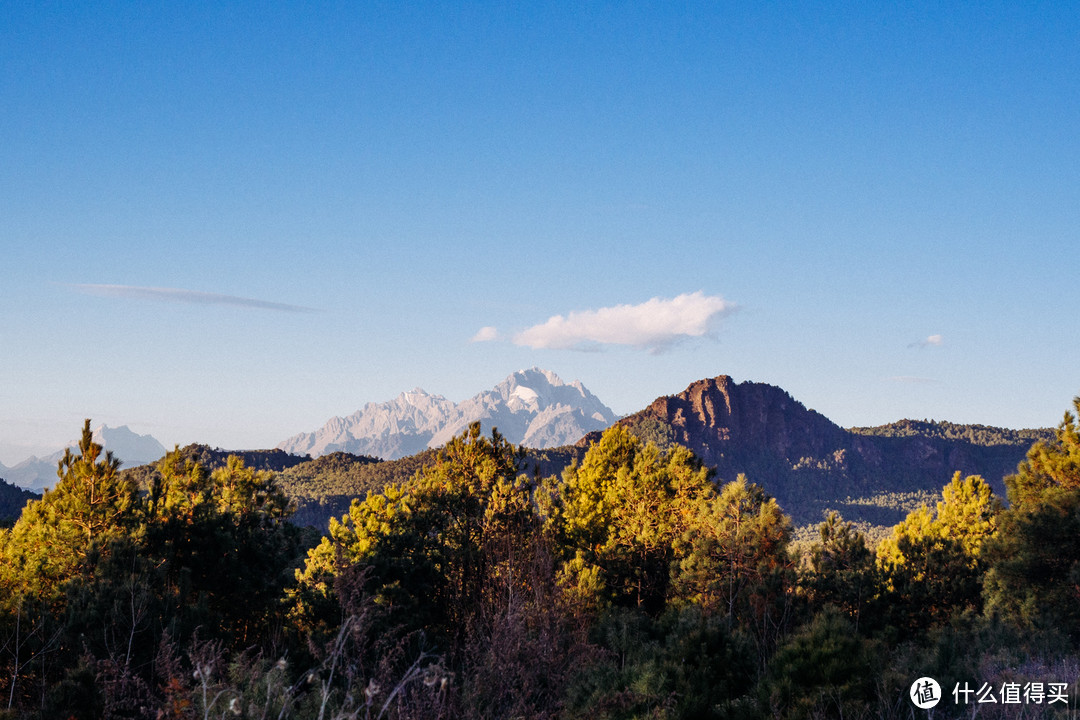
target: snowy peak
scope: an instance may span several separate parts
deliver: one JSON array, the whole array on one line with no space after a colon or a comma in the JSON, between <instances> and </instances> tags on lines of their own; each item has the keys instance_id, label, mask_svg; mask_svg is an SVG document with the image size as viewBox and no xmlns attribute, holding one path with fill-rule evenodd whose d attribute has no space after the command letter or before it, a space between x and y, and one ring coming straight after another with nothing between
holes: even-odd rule
<instances>
[{"instance_id":1,"label":"snowy peak","mask_svg":"<svg viewBox=\"0 0 1080 720\"><path fill-rule=\"evenodd\" d=\"M393 459L416 453L428 447L439 447L478 420L487 434L495 426L511 442L539 448L553 447L575 442L588 432L605 429L618 417L578 382L566 384L553 372L534 367L516 372L494 387L458 404L416 388L384 403L370 403L346 418L333 418L317 431L297 435L279 444L279 448L295 454L323 455L338 450Z\"/></svg>"},{"instance_id":2,"label":"snowy peak","mask_svg":"<svg viewBox=\"0 0 1080 720\"><path fill-rule=\"evenodd\" d=\"M428 399L433 397L421 388L417 387L411 391L402 393L398 396L398 400L403 403L413 405L417 405L424 404Z\"/></svg>"},{"instance_id":3,"label":"snowy peak","mask_svg":"<svg viewBox=\"0 0 1080 720\"><path fill-rule=\"evenodd\" d=\"M518 386L511 391L509 399L512 405L515 403L520 406L536 406L539 399L539 394L534 390L528 387L522 386Z\"/></svg>"}]
</instances>

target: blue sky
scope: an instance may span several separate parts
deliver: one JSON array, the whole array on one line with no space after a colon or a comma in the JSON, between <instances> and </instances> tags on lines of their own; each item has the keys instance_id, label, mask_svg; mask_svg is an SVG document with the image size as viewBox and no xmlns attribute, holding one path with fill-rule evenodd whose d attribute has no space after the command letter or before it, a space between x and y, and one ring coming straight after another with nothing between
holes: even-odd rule
<instances>
[{"instance_id":1,"label":"blue sky","mask_svg":"<svg viewBox=\"0 0 1080 720\"><path fill-rule=\"evenodd\" d=\"M1077 272L1080 268L1080 4L666 3L645 4L367 3L60 3L4 3L0 18L0 461L10 464L73 439L84 417L154 435L167 444L198 441L229 448L264 447L417 385L457 401L490 387L516 369L537 365L582 382L620 414L718 373L778 385L843 426L878 424L909 417L1025 427L1055 425L1080 389Z\"/></svg>"}]
</instances>

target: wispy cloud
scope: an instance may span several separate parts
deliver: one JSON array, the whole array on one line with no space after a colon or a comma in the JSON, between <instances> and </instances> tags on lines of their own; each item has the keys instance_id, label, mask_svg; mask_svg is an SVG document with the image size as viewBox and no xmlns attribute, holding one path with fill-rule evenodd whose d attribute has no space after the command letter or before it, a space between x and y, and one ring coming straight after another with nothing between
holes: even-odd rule
<instances>
[{"instance_id":1,"label":"wispy cloud","mask_svg":"<svg viewBox=\"0 0 1080 720\"><path fill-rule=\"evenodd\" d=\"M911 343L907 346L910 348L922 348L943 346L945 340L941 334L933 334L922 340Z\"/></svg>"},{"instance_id":2,"label":"wispy cloud","mask_svg":"<svg viewBox=\"0 0 1080 720\"><path fill-rule=\"evenodd\" d=\"M294 313L311 313L320 311L312 308L229 295L171 288L167 288L100 284L73 284L69 286L78 292L90 295L202 305L226 305Z\"/></svg>"},{"instance_id":3,"label":"wispy cloud","mask_svg":"<svg viewBox=\"0 0 1080 720\"><path fill-rule=\"evenodd\" d=\"M707 335L713 330L717 321L735 310L736 305L718 296L708 296L700 291L693 293L683 294L671 299L654 298L637 305L619 305L597 309L570 312L567 316L556 315L544 322L517 333L512 339L513 344L535 348L589 350L601 345L625 345L656 352L666 349L679 340Z\"/></svg>"},{"instance_id":4,"label":"wispy cloud","mask_svg":"<svg viewBox=\"0 0 1080 720\"><path fill-rule=\"evenodd\" d=\"M492 326L486 326L481 328L471 339L470 342L485 342L497 340L499 336L497 329Z\"/></svg>"},{"instance_id":5,"label":"wispy cloud","mask_svg":"<svg viewBox=\"0 0 1080 720\"><path fill-rule=\"evenodd\" d=\"M889 379L894 382L909 384L933 384L938 382L937 380L930 378L911 376L894 376Z\"/></svg>"}]
</instances>

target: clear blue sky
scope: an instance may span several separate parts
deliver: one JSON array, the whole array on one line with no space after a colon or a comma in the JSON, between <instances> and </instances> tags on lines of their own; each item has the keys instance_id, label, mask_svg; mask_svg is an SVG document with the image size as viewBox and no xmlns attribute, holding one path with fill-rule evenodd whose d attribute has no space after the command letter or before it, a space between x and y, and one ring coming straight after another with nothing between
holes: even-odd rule
<instances>
[{"instance_id":1,"label":"clear blue sky","mask_svg":"<svg viewBox=\"0 0 1080 720\"><path fill-rule=\"evenodd\" d=\"M458 401L491 386L516 369L537 365L582 382L620 414L718 373L778 385L843 426L877 424L911 416L1019 427L1055 425L1080 389L1080 284L1080 3L612 3L63 3L8 3L0 8L0 461L10 464L74 438L84 417L154 435L167 444L197 441L229 448L264 447L417 385Z\"/></svg>"}]
</instances>

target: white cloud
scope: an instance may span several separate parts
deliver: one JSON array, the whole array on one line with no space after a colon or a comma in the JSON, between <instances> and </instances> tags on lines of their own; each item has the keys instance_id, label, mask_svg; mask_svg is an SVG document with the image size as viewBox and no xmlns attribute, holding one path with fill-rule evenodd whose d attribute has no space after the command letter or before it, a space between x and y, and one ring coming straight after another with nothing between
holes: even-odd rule
<instances>
[{"instance_id":1,"label":"white cloud","mask_svg":"<svg viewBox=\"0 0 1080 720\"><path fill-rule=\"evenodd\" d=\"M230 305L287 312L304 313L319 312L316 309L236 296L180 289L168 288L98 284L75 284L71 286L78 292L91 295L184 303L189 304L216 305Z\"/></svg>"},{"instance_id":2,"label":"white cloud","mask_svg":"<svg viewBox=\"0 0 1080 720\"><path fill-rule=\"evenodd\" d=\"M909 347L916 347L920 348L933 347L938 347L944 345L944 337L940 334L933 334L922 340L909 344Z\"/></svg>"},{"instance_id":3,"label":"white cloud","mask_svg":"<svg viewBox=\"0 0 1080 720\"><path fill-rule=\"evenodd\" d=\"M684 338L704 336L712 330L718 320L734 311L736 305L718 296L708 296L700 291L680 295L671 299L654 298L637 305L617 305L612 307L570 312L567 316L557 315L540 324L521 331L513 337L513 344L535 348L587 350L599 345L626 345L657 352Z\"/></svg>"},{"instance_id":4,"label":"white cloud","mask_svg":"<svg viewBox=\"0 0 1080 720\"><path fill-rule=\"evenodd\" d=\"M493 341L499 338L497 329L492 326L486 326L481 328L471 339L470 342L484 342Z\"/></svg>"},{"instance_id":5,"label":"white cloud","mask_svg":"<svg viewBox=\"0 0 1080 720\"><path fill-rule=\"evenodd\" d=\"M931 378L912 376L895 376L889 379L894 382L909 384L933 384L939 382L936 380Z\"/></svg>"}]
</instances>

